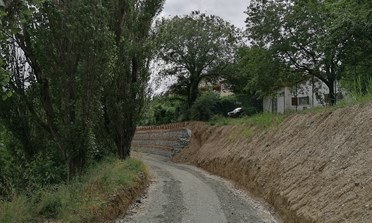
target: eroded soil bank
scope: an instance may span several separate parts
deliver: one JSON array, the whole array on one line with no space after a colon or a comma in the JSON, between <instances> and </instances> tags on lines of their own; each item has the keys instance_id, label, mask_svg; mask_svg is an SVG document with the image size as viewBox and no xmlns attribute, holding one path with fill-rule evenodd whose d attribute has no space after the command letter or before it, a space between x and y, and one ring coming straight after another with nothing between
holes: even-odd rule
<instances>
[{"instance_id":1,"label":"eroded soil bank","mask_svg":"<svg viewBox=\"0 0 372 223\"><path fill-rule=\"evenodd\" d=\"M175 157L173 161L193 164L216 174L232 180L257 196L262 198L276 208L285 222L349 222L368 223L372 222L372 103L345 108L314 113L296 114L287 117L279 126L268 130L260 129L250 126L224 126L218 127L199 122L189 123L189 127L193 134L190 144ZM246 133L254 131L254 135Z\"/></svg>"}]
</instances>

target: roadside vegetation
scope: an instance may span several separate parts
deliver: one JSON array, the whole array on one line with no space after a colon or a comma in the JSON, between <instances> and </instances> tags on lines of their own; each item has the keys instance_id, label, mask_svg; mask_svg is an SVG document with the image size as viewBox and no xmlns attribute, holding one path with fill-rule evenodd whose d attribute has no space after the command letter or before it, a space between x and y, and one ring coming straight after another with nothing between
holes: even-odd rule
<instances>
[{"instance_id":1,"label":"roadside vegetation","mask_svg":"<svg viewBox=\"0 0 372 223\"><path fill-rule=\"evenodd\" d=\"M221 116L215 116L208 122L212 125L216 125L218 126L225 125L236 125L246 127L255 127L263 130L268 129L272 127L278 126L284 119L287 115L268 113L264 112L266 113L261 113L250 116L244 116L237 118L228 118Z\"/></svg>"},{"instance_id":2,"label":"roadside vegetation","mask_svg":"<svg viewBox=\"0 0 372 223\"><path fill-rule=\"evenodd\" d=\"M35 189L29 194L13 195L7 202L6 200L0 201L0 222L5 223L11 223L15 222L20 223L53 221L72 222L95 222L99 221L112 220L123 212L136 194L136 190L146 183L147 176L147 172L144 165L139 160L129 159L122 161L116 158L108 158L103 161L92 166L84 176L75 179L68 184L49 185L44 187Z\"/></svg>"},{"instance_id":3,"label":"roadside vegetation","mask_svg":"<svg viewBox=\"0 0 372 223\"><path fill-rule=\"evenodd\" d=\"M0 209L16 213L44 213L42 203L30 207L27 202L36 200L38 191L67 191L91 173L91 167L114 154L122 161L130 157L131 145L137 125L153 125L190 120L209 121L214 124L254 125L264 129L279 123L284 117L270 114L261 114L264 96L274 96L285 86L290 87L311 80L324 83L329 90L328 99L323 98L326 106L343 106L347 103L370 101L372 97L372 21L371 16L372 4L370 0L349 1L313 0L269 1L253 0L246 4L246 30L241 30L219 17L195 11L187 15L156 19L163 7L165 0L130 0L126 1L106 0L86 0L66 1L44 0L0 0ZM176 81L160 95L151 95L149 81L152 65L158 65L156 76L160 79L169 77ZM337 100L335 85L338 81L350 96L343 102ZM242 117L237 119L227 118L227 113L239 107L243 110ZM48 211L54 217L64 212ZM16 210L12 202L23 204ZM59 199L51 195L51 203ZM18 216L28 218L27 214Z\"/></svg>"},{"instance_id":4,"label":"roadside vegetation","mask_svg":"<svg viewBox=\"0 0 372 223\"><path fill-rule=\"evenodd\" d=\"M86 0L68 1L40 0L0 1L0 208L1 222L30 222L56 218L66 222L80 222L93 216L116 189L124 188L128 196L135 193L127 188L144 182L136 182L138 164L130 160L122 162L114 159L107 161L107 157L115 156L122 160L129 159L132 138L148 93L147 88L150 75L149 62L154 57L155 43L151 25L163 6L165 0L94 1Z\"/></svg>"},{"instance_id":5,"label":"roadside vegetation","mask_svg":"<svg viewBox=\"0 0 372 223\"><path fill-rule=\"evenodd\" d=\"M219 18L194 12L190 15L163 20L157 24L157 34L168 40L166 43L160 42L158 57L164 68L159 74L160 77L174 77L176 81L168 90L154 100L172 100L177 97L177 103L158 108L163 111L161 120L152 119L149 112L144 119L150 124L188 120L198 120L207 121L217 115L226 117L226 110L216 111L216 100L222 101L227 98L220 96L213 96L213 92L223 93L221 85L230 92L245 97L235 98L234 106L228 106L229 111L241 106L248 116L262 111L262 98L267 97L275 97L282 88L289 87L294 95L298 94L297 86L309 81L315 84L324 83L329 93L317 99L326 107L368 99L372 77L371 30L371 2L366 0L353 2L343 0L337 1L276 1L272 0L266 1L252 0L247 8L246 30L241 31L228 27L229 23L221 23ZM212 38L205 38L205 36L213 36L214 28L208 29L209 24L220 27L221 36L231 36L222 44ZM349 99L341 100L337 97L340 88L335 88L337 82L347 93ZM194 46L205 46L209 45L213 52ZM254 103L248 105L241 100L249 100ZM222 51L225 57L217 57ZM215 67L216 63L224 65ZM176 43L171 41L181 41Z\"/></svg>"},{"instance_id":6,"label":"roadside vegetation","mask_svg":"<svg viewBox=\"0 0 372 223\"><path fill-rule=\"evenodd\" d=\"M360 85L356 82L353 86L355 86L349 90L347 98L340 100L337 104L333 106L329 106L313 107L309 109L295 112L296 111L290 111L283 114L278 114L263 112L251 115L243 115L236 118L232 118L221 115L215 115L208 120L209 124L218 126L227 125L233 125L247 127L255 127L262 130L278 126L284 119L290 115L294 114L303 113L312 113L330 111L339 108L347 107L359 104L364 104L372 102L372 86L368 86L368 90L365 94L355 89L360 89Z\"/></svg>"}]
</instances>

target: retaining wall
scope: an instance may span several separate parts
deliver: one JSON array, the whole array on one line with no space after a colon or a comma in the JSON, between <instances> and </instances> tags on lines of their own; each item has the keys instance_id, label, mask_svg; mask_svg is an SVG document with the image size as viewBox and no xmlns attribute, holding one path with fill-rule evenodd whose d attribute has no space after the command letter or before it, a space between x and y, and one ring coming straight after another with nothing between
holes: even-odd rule
<instances>
[{"instance_id":1,"label":"retaining wall","mask_svg":"<svg viewBox=\"0 0 372 223\"><path fill-rule=\"evenodd\" d=\"M191 135L191 130L185 127L188 123L174 123L165 125L157 126L142 126L138 127L133 139L132 144L132 149L135 151L156 154L171 157L173 156L183 149L189 143Z\"/></svg>"}]
</instances>

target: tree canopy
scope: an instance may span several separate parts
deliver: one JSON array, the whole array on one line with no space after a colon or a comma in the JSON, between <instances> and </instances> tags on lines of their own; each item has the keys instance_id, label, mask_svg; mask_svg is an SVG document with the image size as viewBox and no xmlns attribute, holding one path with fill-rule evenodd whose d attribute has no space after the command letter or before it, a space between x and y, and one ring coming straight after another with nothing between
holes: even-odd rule
<instances>
[{"instance_id":1,"label":"tree canopy","mask_svg":"<svg viewBox=\"0 0 372 223\"><path fill-rule=\"evenodd\" d=\"M129 156L132 139L145 101L150 74L149 69L150 62L153 57L155 48L151 31L151 26L155 17L162 9L165 0L131 0L129 1L112 1L108 7L111 19L109 25L110 29L114 34L115 41L113 45L117 48L114 53L114 64L113 77L108 83L104 97L104 108L106 116L106 128L114 139L120 159Z\"/></svg>"},{"instance_id":2,"label":"tree canopy","mask_svg":"<svg viewBox=\"0 0 372 223\"><path fill-rule=\"evenodd\" d=\"M347 36L341 35L332 28L334 18L327 1L312 0L308 1L278 1L271 0L267 1L251 1L250 5L247 10L248 17L246 21L250 38L253 44L268 47L274 52L273 55L284 63L288 64L293 69L299 71L304 75L313 76L324 82L328 86L330 102L332 104L336 103L335 81L341 78L344 65L343 60L343 56L346 50L345 46L349 40Z\"/></svg>"},{"instance_id":3,"label":"tree canopy","mask_svg":"<svg viewBox=\"0 0 372 223\"><path fill-rule=\"evenodd\" d=\"M154 45L151 27L154 18L161 10L165 0L134 0L124 1L80 0L74 1L36 0L20 1L5 1L5 6L0 8L0 93L0 127L5 126L5 130L0 133L4 139L4 146L0 151L0 156L10 156L12 161L20 165L19 177L11 177L14 181L0 177L0 183L11 182L15 185L28 185L32 183L31 177L21 175L30 168L38 169L37 177L43 183L67 180L83 172L88 163L116 150L118 155L122 160L129 155L132 137L147 94L147 85L149 78L149 63L154 53ZM54 173L46 177L53 170L59 170ZM1 168L0 175L4 176Z\"/></svg>"},{"instance_id":4,"label":"tree canopy","mask_svg":"<svg viewBox=\"0 0 372 223\"><path fill-rule=\"evenodd\" d=\"M177 77L178 93L185 96L189 109L198 96L198 88L201 81L207 81L215 80L229 72L229 65L233 62L235 52L239 42L239 32L234 26L217 16L204 14L196 11L188 15L180 17L176 16L170 19L163 19L157 22L156 29L159 47L158 55L158 59L165 63L161 71L161 75L171 75Z\"/></svg>"},{"instance_id":5,"label":"tree canopy","mask_svg":"<svg viewBox=\"0 0 372 223\"><path fill-rule=\"evenodd\" d=\"M270 95L282 88L294 84L300 80L301 76L298 76L293 72L288 67L275 57L274 58L270 50L263 47L255 46L251 47L243 47L239 49L236 55L237 58L234 72L227 75L227 80L234 92L240 94L251 94L261 98L264 96Z\"/></svg>"},{"instance_id":6,"label":"tree canopy","mask_svg":"<svg viewBox=\"0 0 372 223\"><path fill-rule=\"evenodd\" d=\"M342 62L344 63L345 67L341 83L351 91L357 90L356 91L361 94L371 93L372 88L368 91L372 83L372 22L372 2L367 0L353 1L340 0L335 2L330 1L326 4L330 10L333 19L331 24L330 29L334 34L335 39L347 39L344 46L345 50L342 56Z\"/></svg>"}]
</instances>

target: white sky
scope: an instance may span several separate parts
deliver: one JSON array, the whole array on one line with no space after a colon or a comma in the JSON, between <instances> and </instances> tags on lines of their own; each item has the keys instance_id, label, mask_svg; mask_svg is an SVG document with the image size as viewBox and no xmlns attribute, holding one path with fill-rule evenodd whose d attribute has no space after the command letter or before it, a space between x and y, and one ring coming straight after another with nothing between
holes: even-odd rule
<instances>
[{"instance_id":1,"label":"white sky","mask_svg":"<svg viewBox=\"0 0 372 223\"><path fill-rule=\"evenodd\" d=\"M192 10L193 11L197 10L203 13L209 14L213 14L219 16L225 20L230 22L239 28L246 27L244 22L246 18L246 14L244 14L249 4L250 0L166 0L163 12L159 15L164 17L170 16L190 14Z\"/></svg>"}]
</instances>

